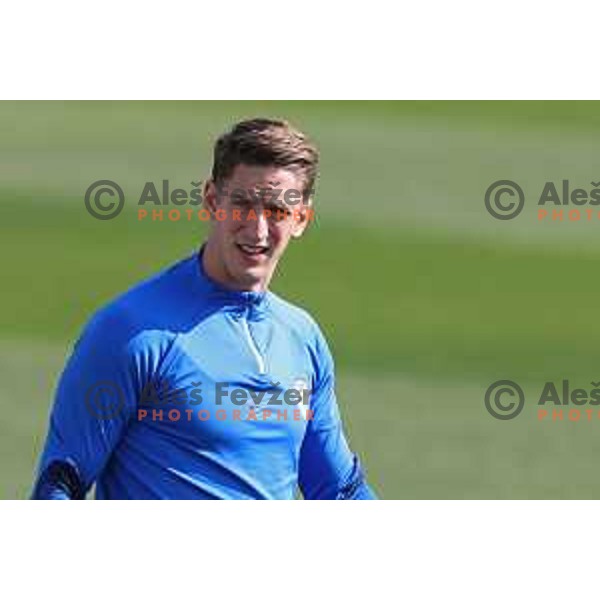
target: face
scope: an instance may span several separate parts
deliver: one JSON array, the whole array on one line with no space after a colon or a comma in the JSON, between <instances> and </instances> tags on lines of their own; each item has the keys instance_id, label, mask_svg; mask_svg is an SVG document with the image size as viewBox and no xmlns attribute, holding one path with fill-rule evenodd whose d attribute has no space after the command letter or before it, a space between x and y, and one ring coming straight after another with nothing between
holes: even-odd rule
<instances>
[{"instance_id":1,"label":"face","mask_svg":"<svg viewBox=\"0 0 600 600\"><path fill-rule=\"evenodd\" d=\"M284 168L252 166L241 164L236 166L230 177L219 186L221 193L211 181L206 186L204 196L205 207L211 212L211 232L204 252L204 266L209 276L231 289L255 291L262 291L267 288L279 261L292 238L299 238L306 228L310 207L299 196L304 189L304 181L300 175Z\"/></svg>"}]
</instances>

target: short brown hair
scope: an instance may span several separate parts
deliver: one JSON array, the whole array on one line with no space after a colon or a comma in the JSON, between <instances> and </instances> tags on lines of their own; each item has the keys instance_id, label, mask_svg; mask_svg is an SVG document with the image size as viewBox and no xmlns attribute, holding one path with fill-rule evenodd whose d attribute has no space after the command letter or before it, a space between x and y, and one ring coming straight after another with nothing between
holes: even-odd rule
<instances>
[{"instance_id":1,"label":"short brown hair","mask_svg":"<svg viewBox=\"0 0 600 600\"><path fill-rule=\"evenodd\" d=\"M262 118L255 118L237 123L227 132L219 137L215 145L212 173L212 180L216 183L223 182L239 163L254 166L275 166L289 169L302 175L304 179L304 193L312 194L318 170L319 152L304 134L290 125L287 121Z\"/></svg>"}]
</instances>

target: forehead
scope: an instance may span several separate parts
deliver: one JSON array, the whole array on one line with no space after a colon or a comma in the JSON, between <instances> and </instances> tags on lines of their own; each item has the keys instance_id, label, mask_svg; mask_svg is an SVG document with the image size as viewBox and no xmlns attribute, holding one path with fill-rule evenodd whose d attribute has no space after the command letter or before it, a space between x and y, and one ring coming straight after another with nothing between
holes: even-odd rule
<instances>
[{"instance_id":1,"label":"forehead","mask_svg":"<svg viewBox=\"0 0 600 600\"><path fill-rule=\"evenodd\" d=\"M229 179L229 183L232 187L245 189L254 188L264 188L266 187L284 189L296 189L302 192L302 177L298 174L288 169L274 166L257 166L253 165L239 164L234 169Z\"/></svg>"}]
</instances>

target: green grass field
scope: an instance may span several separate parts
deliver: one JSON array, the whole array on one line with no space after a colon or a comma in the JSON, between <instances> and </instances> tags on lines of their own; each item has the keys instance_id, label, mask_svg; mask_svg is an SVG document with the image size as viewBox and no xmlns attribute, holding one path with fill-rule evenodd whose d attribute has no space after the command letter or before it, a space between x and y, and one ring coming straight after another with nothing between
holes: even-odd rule
<instances>
[{"instance_id":1,"label":"green grass field","mask_svg":"<svg viewBox=\"0 0 600 600\"><path fill-rule=\"evenodd\" d=\"M137 222L134 206L145 181L168 179L183 189L208 174L212 139L238 118L258 115L285 116L314 136L322 152L322 170L317 195L318 219L304 239L291 245L273 289L311 311L328 335L337 361L340 404L354 448L361 454L374 487L384 498L599 498L600 486L596 465L600 450L600 418L590 422L537 422L535 401L544 381L568 379L586 389L600 379L598 299L599 295L600 219L590 222L537 222L534 198L547 180L569 179L577 186L590 188L590 182L599 180L600 102L348 103L98 103L2 102L0 108L0 250L2 254L0 318L0 498L19 498L28 495L57 377L74 338L92 312L124 288L194 250L206 231L198 222ZM124 212L114 221L97 222L84 210L83 197L88 184L100 179L119 181L129 201ZM496 421L484 410L483 398L487 386L498 379L514 379L526 389L527 401L522 414L513 421ZM528 195L524 212L513 221L496 221L486 212L482 199L489 184L502 178L518 181Z\"/></svg>"}]
</instances>

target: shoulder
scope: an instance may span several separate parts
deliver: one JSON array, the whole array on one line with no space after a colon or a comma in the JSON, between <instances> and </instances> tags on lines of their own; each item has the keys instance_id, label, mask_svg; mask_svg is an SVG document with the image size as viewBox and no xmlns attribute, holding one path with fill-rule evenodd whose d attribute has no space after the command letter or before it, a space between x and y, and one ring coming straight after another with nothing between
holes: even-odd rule
<instances>
[{"instance_id":1,"label":"shoulder","mask_svg":"<svg viewBox=\"0 0 600 600\"><path fill-rule=\"evenodd\" d=\"M270 293L270 300L275 316L296 335L302 338L312 352L318 357L324 355L328 356L330 353L326 338L320 326L312 315L305 309L284 299L274 293Z\"/></svg>"},{"instance_id":2,"label":"shoulder","mask_svg":"<svg viewBox=\"0 0 600 600\"><path fill-rule=\"evenodd\" d=\"M108 303L103 309L106 314L120 315L131 321L139 322L151 327L177 327L189 320L197 306L192 300L193 296L194 268L196 257L192 256L179 261L154 275L138 283Z\"/></svg>"},{"instance_id":3,"label":"shoulder","mask_svg":"<svg viewBox=\"0 0 600 600\"><path fill-rule=\"evenodd\" d=\"M83 330L82 338L90 339L104 347L130 349L144 344L170 340L190 322L195 308L189 300L189 258L179 262L135 285L110 301L93 314Z\"/></svg>"},{"instance_id":4,"label":"shoulder","mask_svg":"<svg viewBox=\"0 0 600 600\"><path fill-rule=\"evenodd\" d=\"M273 292L269 292L269 300L274 317L284 321L294 330L309 336L321 335L320 328L313 316L305 309L286 300Z\"/></svg>"}]
</instances>

